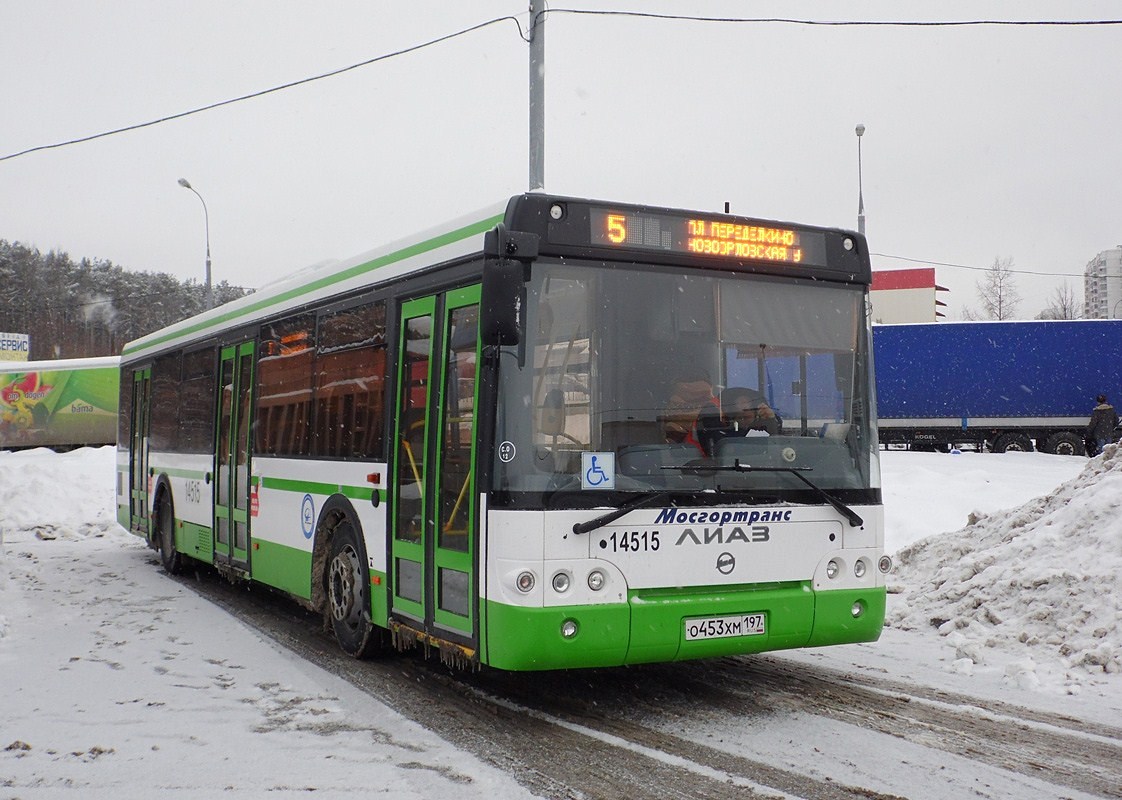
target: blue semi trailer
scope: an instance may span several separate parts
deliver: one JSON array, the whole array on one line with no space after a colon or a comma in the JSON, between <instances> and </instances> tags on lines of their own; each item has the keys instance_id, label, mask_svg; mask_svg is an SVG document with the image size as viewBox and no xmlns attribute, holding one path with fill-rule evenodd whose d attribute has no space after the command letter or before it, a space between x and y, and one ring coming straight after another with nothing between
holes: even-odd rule
<instances>
[{"instance_id":1,"label":"blue semi trailer","mask_svg":"<svg viewBox=\"0 0 1122 800\"><path fill-rule=\"evenodd\" d=\"M873 326L873 336L880 442L918 449L944 449L951 446L987 447L994 452L1036 450L1069 455L1085 453L1083 436L1097 395L1105 394L1113 401L1122 400L1122 320L1081 320L1075 321L954 322Z\"/></svg>"}]
</instances>

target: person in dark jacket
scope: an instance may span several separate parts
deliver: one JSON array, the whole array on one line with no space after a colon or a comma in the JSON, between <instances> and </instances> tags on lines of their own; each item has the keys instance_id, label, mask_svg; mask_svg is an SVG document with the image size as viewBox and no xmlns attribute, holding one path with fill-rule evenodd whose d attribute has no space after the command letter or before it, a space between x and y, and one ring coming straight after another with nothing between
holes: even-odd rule
<instances>
[{"instance_id":1,"label":"person in dark jacket","mask_svg":"<svg viewBox=\"0 0 1122 800\"><path fill-rule=\"evenodd\" d=\"M1108 403L1106 395L1099 395L1096 399L1097 404L1093 410L1087 429L1087 440L1095 444L1096 451L1089 455L1095 455L1102 451L1106 444L1114 440L1113 432L1119 421L1119 417L1113 406Z\"/></svg>"}]
</instances>

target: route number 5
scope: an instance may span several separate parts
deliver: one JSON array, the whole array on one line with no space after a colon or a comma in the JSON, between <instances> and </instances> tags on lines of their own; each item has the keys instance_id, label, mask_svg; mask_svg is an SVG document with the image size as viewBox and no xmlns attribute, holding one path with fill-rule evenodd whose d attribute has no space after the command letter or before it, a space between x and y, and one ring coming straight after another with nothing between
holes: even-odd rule
<instances>
[{"instance_id":1,"label":"route number 5","mask_svg":"<svg viewBox=\"0 0 1122 800\"><path fill-rule=\"evenodd\" d=\"M623 215L607 215L608 239L615 244L620 244L624 242L627 236L626 219Z\"/></svg>"}]
</instances>

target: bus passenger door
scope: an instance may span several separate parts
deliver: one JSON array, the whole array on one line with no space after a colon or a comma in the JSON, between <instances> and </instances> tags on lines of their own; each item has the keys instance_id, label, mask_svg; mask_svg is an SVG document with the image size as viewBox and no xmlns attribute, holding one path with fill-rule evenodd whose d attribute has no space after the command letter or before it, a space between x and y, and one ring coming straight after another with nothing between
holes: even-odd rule
<instances>
[{"instance_id":1,"label":"bus passenger door","mask_svg":"<svg viewBox=\"0 0 1122 800\"><path fill-rule=\"evenodd\" d=\"M132 388L129 455L130 459L130 529L147 537L151 532L149 522L149 436L151 385L151 368L147 367L134 371Z\"/></svg>"},{"instance_id":2,"label":"bus passenger door","mask_svg":"<svg viewBox=\"0 0 1122 800\"><path fill-rule=\"evenodd\" d=\"M242 571L248 571L251 470L249 433L251 421L253 376L255 348L252 341L222 348L219 369L217 434L216 438L214 499L215 565L230 566Z\"/></svg>"},{"instance_id":3,"label":"bus passenger door","mask_svg":"<svg viewBox=\"0 0 1122 800\"><path fill-rule=\"evenodd\" d=\"M392 514L392 613L414 627L474 649L477 630L475 558L478 502L474 488L477 386L479 286L406 302L402 310L401 334L398 346L397 403Z\"/></svg>"}]
</instances>

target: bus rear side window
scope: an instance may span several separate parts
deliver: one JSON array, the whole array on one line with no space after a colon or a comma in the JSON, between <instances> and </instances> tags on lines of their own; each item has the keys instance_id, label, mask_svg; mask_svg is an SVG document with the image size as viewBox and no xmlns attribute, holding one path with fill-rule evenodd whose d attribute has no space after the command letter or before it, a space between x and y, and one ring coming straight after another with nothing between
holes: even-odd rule
<instances>
[{"instance_id":1,"label":"bus rear side window","mask_svg":"<svg viewBox=\"0 0 1122 800\"><path fill-rule=\"evenodd\" d=\"M310 313L263 325L259 350L256 431L255 452L270 455L298 456L311 454L312 379L315 338L315 317Z\"/></svg>"},{"instance_id":2,"label":"bus rear side window","mask_svg":"<svg viewBox=\"0 0 1122 800\"><path fill-rule=\"evenodd\" d=\"M214 346L184 354L183 360L183 376L178 413L179 433L179 451L191 453L210 453L214 446L212 440L214 431L216 372Z\"/></svg>"}]
</instances>

